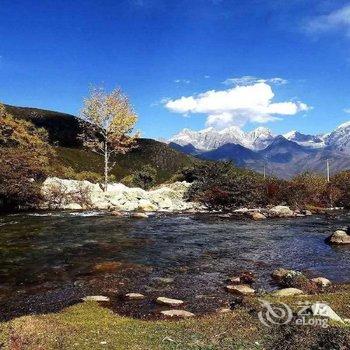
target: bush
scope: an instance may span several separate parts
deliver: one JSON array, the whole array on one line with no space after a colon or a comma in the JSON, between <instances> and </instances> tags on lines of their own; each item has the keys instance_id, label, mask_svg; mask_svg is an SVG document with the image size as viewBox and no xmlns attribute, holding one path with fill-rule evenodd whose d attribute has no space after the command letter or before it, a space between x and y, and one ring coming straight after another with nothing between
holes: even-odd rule
<instances>
[{"instance_id":1,"label":"bush","mask_svg":"<svg viewBox=\"0 0 350 350\"><path fill-rule=\"evenodd\" d=\"M336 199L335 197L334 203L335 205L340 206L347 208L350 208L350 171L344 171L335 175L331 180L331 185L337 192Z\"/></svg>"},{"instance_id":2,"label":"bush","mask_svg":"<svg viewBox=\"0 0 350 350\"><path fill-rule=\"evenodd\" d=\"M52 149L47 142L47 134L41 129L37 129L30 122L22 120L15 120L11 115L7 114L3 106L0 104L0 202L5 209L14 209L20 207L30 207L35 205L40 199L40 187L39 183L45 179L50 167L50 160L54 153Z\"/></svg>"},{"instance_id":3,"label":"bush","mask_svg":"<svg viewBox=\"0 0 350 350\"><path fill-rule=\"evenodd\" d=\"M125 177L122 181L125 185L129 186L133 186L142 188L146 190L150 189L151 187L155 185L157 176L157 172L156 169L149 165L144 165L140 170L129 176Z\"/></svg>"},{"instance_id":4,"label":"bush","mask_svg":"<svg viewBox=\"0 0 350 350\"><path fill-rule=\"evenodd\" d=\"M266 204L266 196L263 182L260 176L249 171L244 171L233 167L231 163L226 162L222 163L209 163L193 169L186 169L184 172L184 178L188 181L193 180L192 185L188 192L188 199L192 201L197 201L201 203L211 210L229 210L245 206L258 206Z\"/></svg>"}]
</instances>

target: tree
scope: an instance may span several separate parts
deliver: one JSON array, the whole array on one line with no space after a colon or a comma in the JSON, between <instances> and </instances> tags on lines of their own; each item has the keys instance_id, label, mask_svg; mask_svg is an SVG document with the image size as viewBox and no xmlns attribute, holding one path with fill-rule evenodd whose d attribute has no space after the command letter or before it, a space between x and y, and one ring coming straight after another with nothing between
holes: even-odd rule
<instances>
[{"instance_id":1,"label":"tree","mask_svg":"<svg viewBox=\"0 0 350 350\"><path fill-rule=\"evenodd\" d=\"M133 184L146 190L150 189L155 183L156 181L157 173L156 169L151 166L151 165L148 164L144 166L133 175Z\"/></svg>"},{"instance_id":2,"label":"tree","mask_svg":"<svg viewBox=\"0 0 350 350\"><path fill-rule=\"evenodd\" d=\"M119 153L124 154L135 147L137 135L131 135L137 119L137 117L128 99L120 89L115 89L109 94L101 88L96 88L91 91L90 96L85 99L83 108L80 114L82 131L81 136L84 146L96 153L104 156L104 190L107 191L108 181L108 174L115 164L112 159L113 155Z\"/></svg>"},{"instance_id":3,"label":"tree","mask_svg":"<svg viewBox=\"0 0 350 350\"><path fill-rule=\"evenodd\" d=\"M42 181L46 176L49 170L50 164L50 158L55 154L47 142L47 134L45 130L36 128L33 124L28 121L16 119L6 112L5 107L0 104L0 201L7 209L20 206L31 206L39 200L40 196L40 189L38 182Z\"/></svg>"}]
</instances>

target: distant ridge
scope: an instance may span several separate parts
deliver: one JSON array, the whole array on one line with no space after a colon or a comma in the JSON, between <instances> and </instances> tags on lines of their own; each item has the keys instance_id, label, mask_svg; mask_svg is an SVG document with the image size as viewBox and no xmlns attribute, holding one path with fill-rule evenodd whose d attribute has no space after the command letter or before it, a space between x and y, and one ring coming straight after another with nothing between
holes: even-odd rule
<instances>
[{"instance_id":1,"label":"distant ridge","mask_svg":"<svg viewBox=\"0 0 350 350\"><path fill-rule=\"evenodd\" d=\"M169 145L174 148L203 159L220 160L230 160L239 166L249 168L261 172L265 169L269 174L284 178L288 178L301 172L308 171L324 172L326 159L330 160L332 171L336 172L346 169L350 169L350 122L342 124L329 134L319 135L306 135L294 130L283 135L274 135L269 129L260 127L248 133L236 127L232 127L221 130L210 128L199 131L185 129L169 139Z\"/></svg>"}]
</instances>

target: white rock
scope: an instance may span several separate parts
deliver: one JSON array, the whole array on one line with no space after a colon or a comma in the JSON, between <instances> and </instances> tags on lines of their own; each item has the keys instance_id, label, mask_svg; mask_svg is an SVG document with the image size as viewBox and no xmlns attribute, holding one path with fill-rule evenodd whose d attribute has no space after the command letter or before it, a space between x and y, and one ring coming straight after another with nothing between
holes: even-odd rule
<instances>
[{"instance_id":1,"label":"white rock","mask_svg":"<svg viewBox=\"0 0 350 350\"><path fill-rule=\"evenodd\" d=\"M138 293L128 293L124 296L128 299L135 300L140 300L145 298L146 297L142 294Z\"/></svg>"},{"instance_id":2,"label":"white rock","mask_svg":"<svg viewBox=\"0 0 350 350\"><path fill-rule=\"evenodd\" d=\"M111 300L108 297L99 295L94 295L96 296L87 296L81 299L84 301L91 301L104 302L108 302Z\"/></svg>"},{"instance_id":3,"label":"white rock","mask_svg":"<svg viewBox=\"0 0 350 350\"><path fill-rule=\"evenodd\" d=\"M167 310L165 311L161 311L161 314L168 317L173 317L186 318L196 316L192 313L184 310Z\"/></svg>"},{"instance_id":4,"label":"white rock","mask_svg":"<svg viewBox=\"0 0 350 350\"><path fill-rule=\"evenodd\" d=\"M184 302L182 300L174 299L163 297L158 297L156 300L157 303L159 304L173 306L178 306L183 304Z\"/></svg>"},{"instance_id":5,"label":"white rock","mask_svg":"<svg viewBox=\"0 0 350 350\"><path fill-rule=\"evenodd\" d=\"M318 285L323 287L327 287L327 286L331 285L331 281L329 279L322 277L316 277L318 278L314 278L310 280L314 282Z\"/></svg>"},{"instance_id":6,"label":"white rock","mask_svg":"<svg viewBox=\"0 0 350 350\"><path fill-rule=\"evenodd\" d=\"M289 217L294 216L294 212L287 206L275 206L269 210L269 214L273 216L282 217Z\"/></svg>"}]
</instances>

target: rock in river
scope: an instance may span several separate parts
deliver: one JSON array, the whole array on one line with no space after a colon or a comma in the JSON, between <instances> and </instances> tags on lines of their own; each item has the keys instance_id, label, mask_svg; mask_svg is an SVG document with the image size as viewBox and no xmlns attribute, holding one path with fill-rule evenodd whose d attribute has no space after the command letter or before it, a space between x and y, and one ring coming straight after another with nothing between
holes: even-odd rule
<instances>
[{"instance_id":1,"label":"rock in river","mask_svg":"<svg viewBox=\"0 0 350 350\"><path fill-rule=\"evenodd\" d=\"M269 210L269 214L274 217L290 217L294 216L294 212L287 206L275 206Z\"/></svg>"},{"instance_id":2,"label":"rock in river","mask_svg":"<svg viewBox=\"0 0 350 350\"><path fill-rule=\"evenodd\" d=\"M251 214L251 218L256 221L265 220L266 218L267 217L263 214L259 212L254 212L252 213Z\"/></svg>"},{"instance_id":3,"label":"rock in river","mask_svg":"<svg viewBox=\"0 0 350 350\"><path fill-rule=\"evenodd\" d=\"M338 245L345 244L350 244L350 236L346 231L340 230L336 230L331 236L326 239L326 242L330 244L340 244Z\"/></svg>"},{"instance_id":4,"label":"rock in river","mask_svg":"<svg viewBox=\"0 0 350 350\"><path fill-rule=\"evenodd\" d=\"M128 293L124 296L128 299L133 300L140 300L145 298L146 297L142 294L138 293Z\"/></svg>"},{"instance_id":5,"label":"rock in river","mask_svg":"<svg viewBox=\"0 0 350 350\"><path fill-rule=\"evenodd\" d=\"M184 302L182 300L174 299L163 297L158 297L156 300L157 303L159 304L173 306L178 306L183 304Z\"/></svg>"},{"instance_id":6,"label":"rock in river","mask_svg":"<svg viewBox=\"0 0 350 350\"><path fill-rule=\"evenodd\" d=\"M225 288L231 293L241 295L245 295L254 294L255 292L255 290L249 286L247 285L229 285Z\"/></svg>"}]
</instances>

